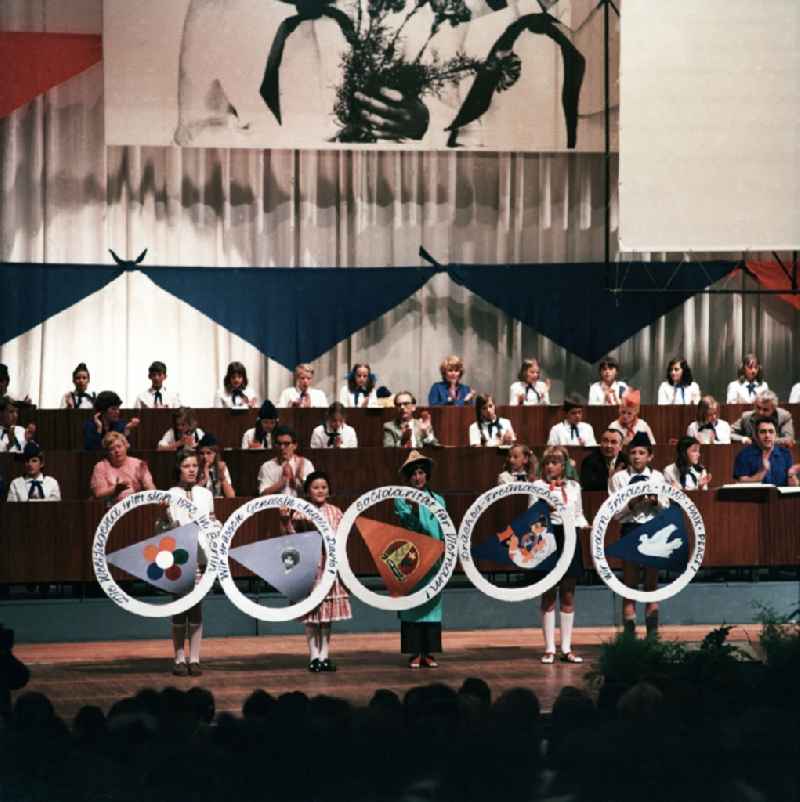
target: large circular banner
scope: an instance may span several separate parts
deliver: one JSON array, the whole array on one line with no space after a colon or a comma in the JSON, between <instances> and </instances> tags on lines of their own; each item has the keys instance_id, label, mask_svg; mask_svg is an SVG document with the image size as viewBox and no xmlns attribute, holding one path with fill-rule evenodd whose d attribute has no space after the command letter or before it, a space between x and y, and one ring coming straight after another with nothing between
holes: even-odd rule
<instances>
[{"instance_id":1,"label":"large circular banner","mask_svg":"<svg viewBox=\"0 0 800 802\"><path fill-rule=\"evenodd\" d=\"M168 491L151 490L136 493L118 502L108 510L99 523L94 536L92 551L92 561L95 575L100 586L110 599L127 611L147 618L158 618L178 615L188 610L203 599L212 587L216 576L217 563L214 554L213 542L220 528L219 523L208 514L200 515L194 504L186 498L173 497ZM207 566L200 580L189 593L165 604L150 604L131 597L117 584L110 572L106 550L109 536L121 518L136 508L151 504L169 504L181 511L187 512L193 522L199 526L198 543L207 557Z\"/></svg>"},{"instance_id":2,"label":"large circular banner","mask_svg":"<svg viewBox=\"0 0 800 802\"><path fill-rule=\"evenodd\" d=\"M309 613L322 602L335 581L337 570L337 551L336 536L327 519L316 506L304 500L292 496L280 494L264 496L251 500L231 514L213 545L217 560L217 572L221 586L231 602L245 614L266 622L285 622L293 620ZM238 589L231 574L229 560L231 542L242 524L262 510L287 508L301 514L314 524L321 536L325 555L325 560L322 578L305 600L284 607L269 607L252 600Z\"/></svg>"},{"instance_id":3,"label":"large circular banner","mask_svg":"<svg viewBox=\"0 0 800 802\"><path fill-rule=\"evenodd\" d=\"M490 489L479 496L466 512L459 530L460 561L466 575L475 586L486 595L502 601L513 602L529 600L542 595L556 585L563 577L569 568L574 550L577 546L577 538L573 516L556 494L527 482L513 482ZM561 517L564 531L564 547L552 570L540 580L530 585L514 588L502 588L493 584L482 575L472 558L471 547L472 533L482 514L493 504L501 499L517 494L523 494L544 502ZM555 552L555 536L547 530L534 535L544 550L542 556L546 558ZM521 553L526 550L511 546L509 550L509 559L520 567L527 568L522 557L515 559L517 552Z\"/></svg>"},{"instance_id":4,"label":"large circular banner","mask_svg":"<svg viewBox=\"0 0 800 802\"><path fill-rule=\"evenodd\" d=\"M608 497L598 511L593 521L591 537L591 552L596 571L600 577L609 588L623 598L645 603L662 601L675 595L688 585L701 567L704 557L706 533L702 516L697 508L684 492L662 482L639 482L630 485ZM635 499L646 495L658 497L662 502L671 501L678 505L688 518L694 533L694 544L683 572L671 583L653 591L643 591L630 587L617 578L606 559L605 536L611 521ZM641 552L654 554L669 553L671 545L680 537L680 522L666 524L650 534L639 535Z\"/></svg>"},{"instance_id":5,"label":"large circular banner","mask_svg":"<svg viewBox=\"0 0 800 802\"><path fill-rule=\"evenodd\" d=\"M337 538L340 557L339 572L346 586L358 599L375 608L390 611L410 610L425 603L442 591L452 575L457 561L458 547L458 534L447 510L425 491L406 486L384 486L364 493L349 506L338 527ZM444 552L438 570L427 585L407 595L396 597L386 596L369 589L361 583L352 570L347 557L347 541L358 516L381 502L399 499L426 507L436 519L444 536Z\"/></svg>"}]
</instances>

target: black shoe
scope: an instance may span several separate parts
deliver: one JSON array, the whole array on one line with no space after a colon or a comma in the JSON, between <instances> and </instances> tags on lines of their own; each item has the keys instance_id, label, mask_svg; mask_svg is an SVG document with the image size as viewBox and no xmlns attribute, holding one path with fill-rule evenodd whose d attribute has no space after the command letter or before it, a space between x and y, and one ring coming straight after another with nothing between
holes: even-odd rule
<instances>
[{"instance_id":1,"label":"black shoe","mask_svg":"<svg viewBox=\"0 0 800 802\"><path fill-rule=\"evenodd\" d=\"M322 671L322 664L319 659L315 658L315 659L311 660L308 667L308 670L313 673L318 673Z\"/></svg>"},{"instance_id":2,"label":"black shoe","mask_svg":"<svg viewBox=\"0 0 800 802\"><path fill-rule=\"evenodd\" d=\"M198 662L190 662L188 668L188 673L192 676L201 676L203 672L200 667Z\"/></svg>"},{"instance_id":3,"label":"black shoe","mask_svg":"<svg viewBox=\"0 0 800 802\"><path fill-rule=\"evenodd\" d=\"M336 665L328 657L320 662L320 671L325 672L333 672L337 671Z\"/></svg>"},{"instance_id":4,"label":"black shoe","mask_svg":"<svg viewBox=\"0 0 800 802\"><path fill-rule=\"evenodd\" d=\"M659 615L657 611L645 618L646 628L646 636L648 640L653 640L658 639L659 619Z\"/></svg>"},{"instance_id":5,"label":"black shoe","mask_svg":"<svg viewBox=\"0 0 800 802\"><path fill-rule=\"evenodd\" d=\"M627 619L623 621L623 631L624 635L635 638L636 636L636 623L635 619Z\"/></svg>"},{"instance_id":6,"label":"black shoe","mask_svg":"<svg viewBox=\"0 0 800 802\"><path fill-rule=\"evenodd\" d=\"M172 674L176 676L189 676L189 668L186 662L175 662L172 669Z\"/></svg>"}]
</instances>

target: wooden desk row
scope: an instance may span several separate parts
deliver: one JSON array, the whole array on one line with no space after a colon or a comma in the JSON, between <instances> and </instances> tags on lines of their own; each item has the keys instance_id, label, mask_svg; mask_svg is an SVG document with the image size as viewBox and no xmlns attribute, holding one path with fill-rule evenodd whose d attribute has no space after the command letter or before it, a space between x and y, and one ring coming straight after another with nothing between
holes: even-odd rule
<instances>
[{"instance_id":1,"label":"wooden desk row","mask_svg":"<svg viewBox=\"0 0 800 802\"><path fill-rule=\"evenodd\" d=\"M83 423L92 417L91 411L22 409L19 414L21 424L36 422L38 442L47 450L80 450L83 446ZM561 406L533 407L498 407L498 414L510 420L519 441L533 445L546 443L550 428L564 418ZM196 415L200 428L215 435L224 448L240 448L243 432L255 425L256 410L197 409ZM690 406L651 406L642 407L641 417L651 426L657 442L665 444L684 435L688 426L695 418L695 408ZM441 444L447 446L468 446L468 428L475 420L474 407L451 408L434 406L430 411L435 432ZM172 410L123 410L123 418L127 420L137 415L142 423L131 436L131 446L142 450L153 449L172 423ZM355 428L361 446L382 446L382 425L394 416L394 409L357 409L348 411L347 420ZM323 421L324 409L281 409L280 421L297 431L301 447L309 445L312 430ZM592 425L597 437L616 418L615 408L586 406L584 419ZM722 405L721 417L732 424L748 408L737 405ZM800 426L800 405L783 405L792 411Z\"/></svg>"},{"instance_id":2,"label":"wooden desk row","mask_svg":"<svg viewBox=\"0 0 800 802\"><path fill-rule=\"evenodd\" d=\"M409 453L403 449L375 447L353 449L306 450L302 452L318 470L328 473L335 493L360 493L378 486L402 483L397 470ZM498 474L503 470L507 452L500 449L459 447L423 450L435 461L432 487L443 492L480 492L496 484ZM90 497L89 481L93 467L104 456L99 452L47 451L45 472L59 480L63 500L81 500ZM223 454L238 496L258 495L257 477L260 466L274 454L263 450L231 450ZM739 444L728 446L702 446L702 462L712 474L712 487L732 481L734 458L741 448ZM131 455L147 460L157 488L168 488L174 484L175 452L132 451ZM7 482L24 472L24 464L18 455L0 454L0 469ZM675 460L675 447L665 444L655 446L652 466L661 469ZM570 452L578 468L590 449L570 448ZM534 451L541 455L542 447Z\"/></svg>"},{"instance_id":3,"label":"wooden desk row","mask_svg":"<svg viewBox=\"0 0 800 802\"><path fill-rule=\"evenodd\" d=\"M99 502L67 501L58 503L6 504L0 507L0 583L56 582L94 582L90 554L94 531L106 508ZM706 567L739 566L800 565L800 540L797 536L797 520L800 513L800 496L781 496L773 489L756 491L749 497L727 495L723 492L694 493L693 498L704 518L707 532ZM108 551L113 551L151 536L160 510L154 505L136 509L124 517L114 529L109 540ZM503 528L526 507L525 496L519 496L498 501L482 517L472 538L475 544ZM249 520L235 536L234 546L279 534L277 513L270 511L261 513ZM377 571L360 535L353 533L349 539L348 554L354 570L361 575L374 575ZM444 492L446 505L457 527L477 494ZM590 523L606 496L600 492L586 492L584 496L585 514ZM216 515L222 522L247 498L216 500ZM388 522L393 520L391 503L384 502L371 509L368 516ZM588 531L582 531L581 542L585 566L591 567ZM356 495L344 494L334 497L333 502L344 509L355 499ZM235 576L249 576L245 568L232 564ZM618 538L617 526L612 526L606 539L610 542ZM494 566L482 565L488 571Z\"/></svg>"}]
</instances>

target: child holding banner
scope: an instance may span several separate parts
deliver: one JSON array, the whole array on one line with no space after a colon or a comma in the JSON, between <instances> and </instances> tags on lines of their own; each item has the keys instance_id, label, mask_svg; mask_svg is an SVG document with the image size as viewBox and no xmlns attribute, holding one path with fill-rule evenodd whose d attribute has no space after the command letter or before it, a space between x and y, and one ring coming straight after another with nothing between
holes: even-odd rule
<instances>
[{"instance_id":1,"label":"child holding banner","mask_svg":"<svg viewBox=\"0 0 800 802\"><path fill-rule=\"evenodd\" d=\"M348 594L338 575L331 588L320 604L303 618L309 651L309 663L308 670L315 673L336 671L338 669L329 656L332 622L347 620L353 617ZM305 478L304 487L305 496L327 519L332 529L336 531L343 515L340 508L327 502L330 495L330 482L327 475L321 471L314 471ZM315 528L305 517L286 509L281 511L281 529L284 534L310 530ZM315 582L315 587L322 578L325 561L323 552L318 567Z\"/></svg>"},{"instance_id":2,"label":"child holding banner","mask_svg":"<svg viewBox=\"0 0 800 802\"><path fill-rule=\"evenodd\" d=\"M555 637L555 611L556 593L559 595L560 609L561 661L580 664L584 660L572 651L571 640L575 613L574 596L577 579L584 570L579 539L577 539L569 568L557 587L547 591L541 598L542 625L545 643L545 651L541 659L541 663L552 664L556 656ZM572 512L576 529L590 526L583 514L581 488L578 482L567 477L569 458L567 450L562 446L546 448L542 460L542 477L535 482L536 487L558 494L567 508ZM550 519L551 527L560 553L564 546L564 535L563 520L557 512L553 512Z\"/></svg>"},{"instance_id":3,"label":"child holding banner","mask_svg":"<svg viewBox=\"0 0 800 802\"><path fill-rule=\"evenodd\" d=\"M410 654L409 667L416 670L421 667L437 668L438 664L433 656L433 652L441 652L442 597L439 593L426 603L413 609L400 612L401 628L401 653ZM415 509L407 500L397 498L394 502L394 511L405 528L427 535L442 542L444 538L440 525L430 510L419 504ZM427 492L440 506L445 507L444 499L428 487L434 461L413 449L399 470L400 474L409 485L421 491ZM416 584L422 588L439 568L436 564L427 576Z\"/></svg>"},{"instance_id":4,"label":"child holding banner","mask_svg":"<svg viewBox=\"0 0 800 802\"><path fill-rule=\"evenodd\" d=\"M628 453L630 464L626 470L614 473L609 480L609 491L614 494L632 483L644 481L662 485L666 481L662 473L649 467L653 457L653 449L651 441L645 433L637 432L628 445ZM636 498L615 516L621 523L621 539L633 529L652 520L660 512L670 504L656 496L649 495ZM657 588L658 569L651 567L642 568L640 564L626 560L623 564L623 582L630 587L635 587L639 584L641 571L644 570L644 589L649 592ZM623 624L625 633L636 636L636 618L635 601L626 598L623 602ZM658 629L658 602L648 602L645 608L645 620L648 637L656 637Z\"/></svg>"},{"instance_id":5,"label":"child holding banner","mask_svg":"<svg viewBox=\"0 0 800 802\"><path fill-rule=\"evenodd\" d=\"M178 484L168 490L174 500L168 504L167 515L170 521L179 526L189 524L192 519L187 511L178 506L178 499L186 497L197 509L197 516L214 513L213 496L211 492L197 483L199 470L198 459L194 452L187 450L180 450L177 454L175 471ZM185 612L172 617L172 633L174 653L174 665L171 673L177 676L198 676L202 674L200 667L200 649L203 630L201 601ZM185 654L185 641L188 633L189 643L189 660L187 664ZM198 559L196 582L202 574ZM201 556L198 549L198 558Z\"/></svg>"}]
</instances>

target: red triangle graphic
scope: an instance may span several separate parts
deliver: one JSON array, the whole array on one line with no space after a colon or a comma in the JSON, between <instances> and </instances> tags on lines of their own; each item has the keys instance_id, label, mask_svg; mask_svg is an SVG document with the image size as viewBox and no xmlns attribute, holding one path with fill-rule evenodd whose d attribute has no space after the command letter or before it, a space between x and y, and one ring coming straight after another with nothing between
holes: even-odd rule
<instances>
[{"instance_id":1,"label":"red triangle graphic","mask_svg":"<svg viewBox=\"0 0 800 802\"><path fill-rule=\"evenodd\" d=\"M444 543L429 536L359 515L355 523L391 596L395 597L407 595L416 590L417 586L444 552Z\"/></svg>"},{"instance_id":2,"label":"red triangle graphic","mask_svg":"<svg viewBox=\"0 0 800 802\"><path fill-rule=\"evenodd\" d=\"M102 60L102 36L90 34L44 33L36 32L0 32L0 75L4 76L0 84L0 117L6 116L41 94L89 68Z\"/></svg>"}]
</instances>

